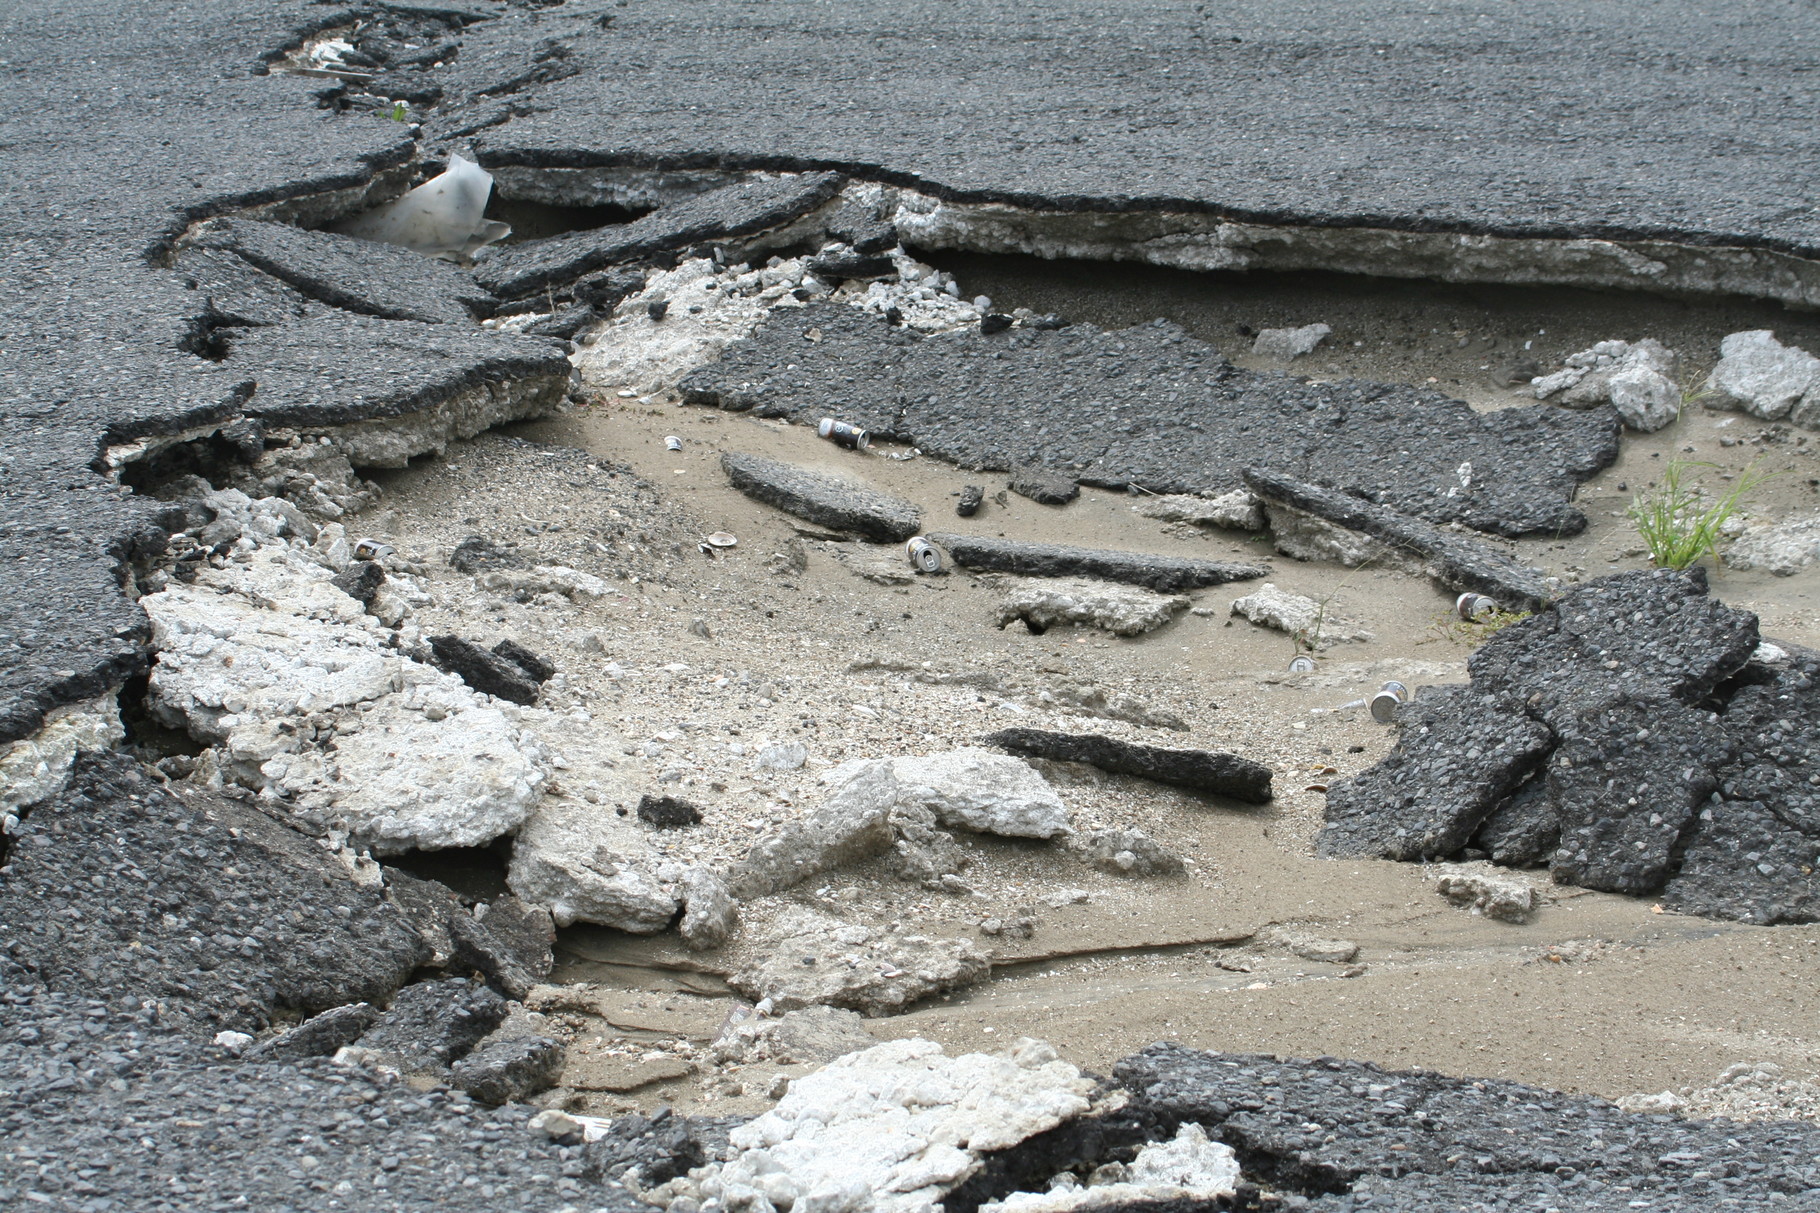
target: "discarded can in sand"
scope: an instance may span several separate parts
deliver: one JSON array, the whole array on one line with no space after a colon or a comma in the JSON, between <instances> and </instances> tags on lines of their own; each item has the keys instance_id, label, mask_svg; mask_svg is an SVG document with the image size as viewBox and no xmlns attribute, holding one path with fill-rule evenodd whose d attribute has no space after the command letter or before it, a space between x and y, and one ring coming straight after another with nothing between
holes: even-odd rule
<instances>
[{"instance_id":1,"label":"discarded can in sand","mask_svg":"<svg viewBox=\"0 0 1820 1213\"><path fill-rule=\"evenodd\" d=\"M1456 601L1455 610L1459 618L1466 621L1475 621L1499 612L1503 607L1495 600L1479 593L1467 592L1459 595Z\"/></svg>"},{"instance_id":2,"label":"discarded can in sand","mask_svg":"<svg viewBox=\"0 0 1820 1213\"><path fill-rule=\"evenodd\" d=\"M818 424L818 435L850 450L866 450L870 442L869 432L861 427L829 417L823 417Z\"/></svg>"},{"instance_id":3,"label":"discarded can in sand","mask_svg":"<svg viewBox=\"0 0 1820 1213\"><path fill-rule=\"evenodd\" d=\"M1313 672L1316 668L1314 660L1306 655L1297 655L1288 665L1288 672L1295 673L1306 673Z\"/></svg>"},{"instance_id":4,"label":"discarded can in sand","mask_svg":"<svg viewBox=\"0 0 1820 1213\"><path fill-rule=\"evenodd\" d=\"M920 537L910 539L906 546L907 555L912 566L922 573L936 573L942 571L943 561L939 549L927 539Z\"/></svg>"},{"instance_id":5,"label":"discarded can in sand","mask_svg":"<svg viewBox=\"0 0 1820 1213\"><path fill-rule=\"evenodd\" d=\"M672 435L666 437L664 441L667 449L673 452L680 452L682 449L682 439L678 436Z\"/></svg>"},{"instance_id":6,"label":"discarded can in sand","mask_svg":"<svg viewBox=\"0 0 1820 1213\"><path fill-rule=\"evenodd\" d=\"M1378 723L1388 723L1393 720L1397 708L1409 700L1409 691L1405 685L1396 681L1387 681L1371 699L1369 705L1372 716Z\"/></svg>"},{"instance_id":7,"label":"discarded can in sand","mask_svg":"<svg viewBox=\"0 0 1820 1213\"><path fill-rule=\"evenodd\" d=\"M705 536L705 543L717 548L731 548L737 545L737 537L730 532L722 531L716 531Z\"/></svg>"},{"instance_id":8,"label":"discarded can in sand","mask_svg":"<svg viewBox=\"0 0 1820 1213\"><path fill-rule=\"evenodd\" d=\"M396 551L393 546L370 538L361 538L354 543L353 554L355 559L365 561L385 560L395 555Z\"/></svg>"}]
</instances>

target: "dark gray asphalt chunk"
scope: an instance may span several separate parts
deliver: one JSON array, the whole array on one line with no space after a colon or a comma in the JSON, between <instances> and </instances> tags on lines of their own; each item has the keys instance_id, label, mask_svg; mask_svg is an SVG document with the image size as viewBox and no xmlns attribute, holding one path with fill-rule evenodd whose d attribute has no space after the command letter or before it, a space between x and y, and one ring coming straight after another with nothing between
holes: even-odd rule
<instances>
[{"instance_id":1,"label":"dark gray asphalt chunk","mask_svg":"<svg viewBox=\"0 0 1820 1213\"><path fill-rule=\"evenodd\" d=\"M219 219L202 226L191 239L195 246L229 252L313 299L347 311L387 319L466 324L489 312L497 300L477 285L469 271L403 248L323 231L308 231L289 225L242 219Z\"/></svg>"},{"instance_id":2,"label":"dark gray asphalt chunk","mask_svg":"<svg viewBox=\"0 0 1820 1213\"><path fill-rule=\"evenodd\" d=\"M332 425L418 413L471 391L493 387L532 397L565 390L571 367L561 346L549 340L355 316L327 316L277 328L244 330L235 334L225 366L258 378L258 390L246 411L272 423L288 425Z\"/></svg>"},{"instance_id":3,"label":"dark gray asphalt chunk","mask_svg":"<svg viewBox=\"0 0 1820 1213\"><path fill-rule=\"evenodd\" d=\"M856 485L839 478L751 454L729 452L722 455L721 464L733 486L749 496L819 526L853 532L875 542L902 542L919 533L921 514L915 505Z\"/></svg>"},{"instance_id":4,"label":"dark gray asphalt chunk","mask_svg":"<svg viewBox=\"0 0 1820 1213\"><path fill-rule=\"evenodd\" d=\"M261 1042L246 1053L248 1061L292 1062L318 1057L331 1057L341 1048L351 1044L378 1020L381 1011L369 1003L359 1002L323 1011L300 1024Z\"/></svg>"},{"instance_id":5,"label":"dark gray asphalt chunk","mask_svg":"<svg viewBox=\"0 0 1820 1213\"><path fill-rule=\"evenodd\" d=\"M506 1000L490 988L460 978L416 983L399 990L391 1005L354 1044L371 1052L400 1073L447 1079L450 1064L464 1057L502 1022L508 1010Z\"/></svg>"},{"instance_id":6,"label":"dark gray asphalt chunk","mask_svg":"<svg viewBox=\"0 0 1820 1213\"><path fill-rule=\"evenodd\" d=\"M288 323L324 309L297 289L255 267L235 253L212 248L188 247L178 253L172 266L184 281L206 301L206 311L218 323L245 327Z\"/></svg>"},{"instance_id":7,"label":"dark gray asphalt chunk","mask_svg":"<svg viewBox=\"0 0 1820 1213\"><path fill-rule=\"evenodd\" d=\"M1819 251L1820 227L1804 177L1786 171L1808 155L1814 15L1800 5L1770 10L1747 30L1713 6L1680 7L1640 24L1633 8L1609 0L1484 22L1475 10L1350 5L1309 11L1253 0L1213 7L1105 6L1070 0L1033 9L915 1L870 19L846 6L804 10L788 23L734 0L648 0L600 30L590 10L515 12L486 33L487 60L468 50L443 73L449 111L436 128L458 129L494 107L508 70L528 71L535 46L557 39L578 69L557 82L524 86L510 121L478 132L484 165L844 166L858 175L918 184L940 197L1000 201L1067 212L1177 209L1281 224L1602 239L1630 237ZM1763 80L1784 82L1779 94L1756 91ZM1092 53L1081 53L1080 31L1092 30ZM1735 138L1746 114L1752 138ZM1674 115L1639 124L1637 114Z\"/></svg>"},{"instance_id":8,"label":"dark gray asphalt chunk","mask_svg":"<svg viewBox=\"0 0 1820 1213\"><path fill-rule=\"evenodd\" d=\"M1133 1096L1108 1135L1122 1145L1119 1127L1136 1124L1152 1139L1170 1136L1183 1123L1196 1123L1235 1149L1245 1173L1288 1193L1314 1198L1310 1208L1322 1213L1381 1208L1416 1213L1447 1213L1470 1208L1628 1209L1646 1189L1649 1208L1692 1209L1711 1205L1709 1160L1722 1159L1754 1177L1747 1185L1724 1187L1741 1208L1791 1208L1820 1190L1820 1129L1806 1122L1737 1123L1624 1112L1606 1100L1547 1091L1504 1080L1460 1078L1328 1058L1302 1060L1268 1055L1196 1051L1162 1042L1116 1062L1112 1078Z\"/></svg>"},{"instance_id":9,"label":"dark gray asphalt chunk","mask_svg":"<svg viewBox=\"0 0 1820 1213\"><path fill-rule=\"evenodd\" d=\"M498 1105L523 1100L552 1086L564 1059L564 1049L557 1041L541 1036L523 1036L485 1042L451 1067L451 1082L481 1102Z\"/></svg>"},{"instance_id":10,"label":"dark gray asphalt chunk","mask_svg":"<svg viewBox=\"0 0 1820 1213\"><path fill-rule=\"evenodd\" d=\"M469 686L477 691L523 705L535 704L540 692L540 683L514 661L454 635L443 635L427 638L438 665L458 675Z\"/></svg>"},{"instance_id":11,"label":"dark gray asphalt chunk","mask_svg":"<svg viewBox=\"0 0 1820 1213\"><path fill-rule=\"evenodd\" d=\"M779 227L829 201L839 189L843 178L833 173L809 173L740 183L673 202L629 224L577 231L495 250L477 268L476 277L486 287L504 298L516 299L569 282L607 266L711 240L752 234Z\"/></svg>"},{"instance_id":12,"label":"dark gray asphalt chunk","mask_svg":"<svg viewBox=\"0 0 1820 1213\"><path fill-rule=\"evenodd\" d=\"M123 753L81 759L65 792L24 817L0 883L0 922L7 924L6 955L44 985L89 997L158 1000L170 1013L205 1029L258 1030L283 1011L311 1013L353 1002L387 1000L430 952L408 921L375 890L358 885L331 853L255 806L198 792L172 796Z\"/></svg>"},{"instance_id":13,"label":"dark gray asphalt chunk","mask_svg":"<svg viewBox=\"0 0 1820 1213\"><path fill-rule=\"evenodd\" d=\"M1144 586L1160 592L1171 593L1265 576L1269 573L1265 566L1195 559L1150 553L1078 547L958 534L930 534L928 538L946 549L956 564L969 569L1035 576L1084 576Z\"/></svg>"},{"instance_id":14,"label":"dark gray asphalt chunk","mask_svg":"<svg viewBox=\"0 0 1820 1213\"><path fill-rule=\"evenodd\" d=\"M1759 643L1756 617L1710 599L1703 575L1655 571L1618 575L1572 589L1536 616L1498 631L1468 661L1471 684L1420 697L1397 712L1400 735L1392 752L1372 769L1330 787L1318 848L1323 854L1409 859L1448 858L1470 844L1506 864L1548 863L1557 882L1635 895L1655 895L1684 912L1763 923L1820 921L1814 859L1820 852L1820 793L1810 781L1820 742L1820 662L1794 655L1775 670L1750 660Z\"/></svg>"},{"instance_id":15,"label":"dark gray asphalt chunk","mask_svg":"<svg viewBox=\"0 0 1820 1213\"><path fill-rule=\"evenodd\" d=\"M1270 768L1234 754L1193 749L1155 747L1094 734L1073 734L1021 727L1001 730L983 737L983 742L1026 757L1085 763L1113 773L1126 774L1253 803L1266 803L1272 798Z\"/></svg>"},{"instance_id":16,"label":"dark gray asphalt chunk","mask_svg":"<svg viewBox=\"0 0 1820 1213\"><path fill-rule=\"evenodd\" d=\"M1079 497L1080 485L1070 478L1030 468L1022 468L1014 471L1009 482L1010 490L1040 504L1061 506Z\"/></svg>"},{"instance_id":17,"label":"dark gray asphalt chunk","mask_svg":"<svg viewBox=\"0 0 1820 1213\"><path fill-rule=\"evenodd\" d=\"M1540 571L1524 566L1481 541L1444 530L1400 511L1287 476L1266 467L1249 467L1243 473L1245 485L1272 507L1289 509L1371 537L1426 565L1436 579L1451 590L1477 592L1494 598L1507 611L1536 611L1555 595Z\"/></svg>"},{"instance_id":18,"label":"dark gray asphalt chunk","mask_svg":"<svg viewBox=\"0 0 1820 1213\"><path fill-rule=\"evenodd\" d=\"M1578 533L1586 518L1568 502L1578 483L1617 457L1619 425L1610 409L1583 413L1537 405L1483 415L1434 391L1352 381L1321 383L1234 368L1212 347L1161 321L1113 333L1082 324L1057 331L1017 330L991 337L966 329L925 338L891 327L883 319L838 303L818 303L772 314L752 337L727 349L719 361L684 377L685 400L813 425L822 415L841 417L968 469L1038 468L1090 485L1119 489L1134 484L1157 493L1228 491L1240 487L1243 468L1267 464L1438 524L1454 522L1505 535ZM852 384L870 385L857 400Z\"/></svg>"}]
</instances>

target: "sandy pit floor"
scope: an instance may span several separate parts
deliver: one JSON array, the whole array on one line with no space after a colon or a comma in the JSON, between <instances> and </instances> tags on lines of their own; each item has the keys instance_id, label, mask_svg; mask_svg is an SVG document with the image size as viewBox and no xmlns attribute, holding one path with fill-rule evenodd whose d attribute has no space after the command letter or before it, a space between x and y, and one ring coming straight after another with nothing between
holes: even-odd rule
<instances>
[{"instance_id":1,"label":"sandy pit floor","mask_svg":"<svg viewBox=\"0 0 1820 1213\"><path fill-rule=\"evenodd\" d=\"M895 447L848 453L802 428L592 385L593 406L482 438L383 478L384 505L360 524L424 566L415 623L489 644L510 637L551 658L561 670L544 703L578 722L589 757L558 771L558 795L585 796L603 780L683 797L703 807L704 823L659 839L675 858L724 865L762 832L818 803L821 773L845 760L951 750L1008 724L1102 732L1154 744L1230 750L1274 769L1276 799L1259 808L1066 764L1040 764L1083 827L1138 827L1188 861L1184 877L1109 876L1055 845L968 836L967 892L932 892L867 867L839 872L744 907L749 930L802 905L850 922L972 940L994 956L993 980L865 1025L879 1039L916 1034L964 1051L1032 1034L1093 1069L1160 1038L1206 1048L1349 1057L1610 1096L1709 1086L1728 1065L1770 1062L1799 1077L1820 1071L1820 926L1761 928L1666 914L1649 902L1552 886L1545 871L1526 873L1545 899L1530 923L1497 922L1450 906L1423 865L1314 859L1325 784L1376 763L1393 737L1361 710L1327 711L1396 678L1412 686L1463 681L1472 639L1448 622L1451 596L1429 582L1381 569L1302 563L1272 553L1264 537L1163 524L1134 512L1134 497L1089 489L1065 508L1003 495L1003 475L970 474ZM971 258L946 262L968 293L1111 325L1167 315L1247 359L1232 326L1332 322L1335 340L1293 368L1299 374L1433 382L1488 410L1526 400L1478 369L1542 339L1546 365L1601 338L1659 336L1703 375L1725 331L1771 325L1788 341L1812 340L1820 324L1752 308L1316 279L1241 283L1140 271ZM960 573L882 585L861 574L875 565L907 571L900 548L833 542L731 489L717 463L722 451L748 451L838 473L921 505L927 528L1270 563L1275 585L1318 598L1372 639L1332 645L1311 674L1289 674L1292 639L1229 615L1253 582L1195 591L1193 611L1150 635L1126 640L1093 629L996 627L994 579ZM707 1112L752 1111L805 1066L716 1064L707 1045L739 1003L724 981L753 945L690 954L672 934L645 939L578 925L561 936L555 990L538 1004L571 1047L558 1102L594 1113L665 1104ZM1694 406L1657 435L1626 435L1622 458L1578 494L1592 525L1582 536L1502 545L1568 583L1647 565L1625 510L1671 457L1776 473L1749 511L1760 522L1815 509L1815 440L1747 417ZM495 595L447 565L448 552L473 533L612 581L600 600ZM1788 577L1722 570L1714 592L1759 614L1766 636L1820 647L1820 568ZM480 891L499 878L484 854L423 860ZM1303 937L1355 943L1357 956L1339 963L1303 959L1293 945ZM809 756L799 770L755 769L765 747L798 743ZM983 484L988 503L972 520L953 516L964 484ZM739 544L710 558L696 544L723 529ZM1035 922L1028 939L980 929L1021 918Z\"/></svg>"}]
</instances>

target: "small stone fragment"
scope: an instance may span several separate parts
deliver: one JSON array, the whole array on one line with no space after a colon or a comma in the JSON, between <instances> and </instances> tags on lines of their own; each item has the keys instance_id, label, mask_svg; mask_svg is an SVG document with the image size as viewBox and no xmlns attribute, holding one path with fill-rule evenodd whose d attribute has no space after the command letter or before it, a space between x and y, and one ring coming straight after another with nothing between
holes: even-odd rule
<instances>
[{"instance_id":1,"label":"small stone fragment","mask_svg":"<svg viewBox=\"0 0 1820 1213\"><path fill-rule=\"evenodd\" d=\"M1008 484L1012 491L1040 504L1059 506L1066 504L1079 496L1080 486L1075 480L1043 469L1026 467L1014 472Z\"/></svg>"},{"instance_id":2,"label":"small stone fragment","mask_svg":"<svg viewBox=\"0 0 1820 1213\"><path fill-rule=\"evenodd\" d=\"M1438 892L1454 905L1471 909L1487 917L1515 923L1527 922L1536 908L1537 898L1533 885L1521 878L1457 868L1442 869L1436 887Z\"/></svg>"},{"instance_id":3,"label":"small stone fragment","mask_svg":"<svg viewBox=\"0 0 1820 1213\"><path fill-rule=\"evenodd\" d=\"M661 829L676 829L699 825L703 818L700 808L687 800L669 796L655 796L647 794L641 796L636 811L638 818L648 824Z\"/></svg>"},{"instance_id":4,"label":"small stone fragment","mask_svg":"<svg viewBox=\"0 0 1820 1213\"><path fill-rule=\"evenodd\" d=\"M1260 357L1288 361L1309 354L1332 333L1331 327L1321 322L1297 328L1260 329L1253 342L1252 353Z\"/></svg>"}]
</instances>

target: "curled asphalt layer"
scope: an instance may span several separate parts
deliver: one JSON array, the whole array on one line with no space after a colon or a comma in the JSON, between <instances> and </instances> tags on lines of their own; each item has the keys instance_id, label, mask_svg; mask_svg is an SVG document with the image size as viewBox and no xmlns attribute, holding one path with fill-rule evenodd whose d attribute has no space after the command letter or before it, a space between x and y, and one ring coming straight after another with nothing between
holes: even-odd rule
<instances>
[{"instance_id":1,"label":"curled asphalt layer","mask_svg":"<svg viewBox=\"0 0 1820 1213\"><path fill-rule=\"evenodd\" d=\"M1820 230L1811 190L1813 73L1820 21L1801 3L1676 10L1557 3L1515 11L1388 4L1096 7L1087 4L835 6L634 0L533 10L473 3L445 21L460 52L421 96L446 95L430 135L472 134L484 164L832 168L957 196L1065 208L1182 208L1281 222L1557 236L1638 236L1815 253ZM7 148L0 217L0 743L29 734L51 706L109 691L143 664L147 624L121 589L133 560L162 546L162 505L132 497L93 470L105 447L253 414L296 425L408 412L416 384L555 368L560 347L505 339L464 352L346 318L299 273L280 286L226 248L171 254L191 223L264 205L306 220L353 208L378 177L406 169L420 148L406 125L317 105L324 81L260 73L281 51L357 10L283 0L144 7L111 0L30 1L0 15L0 122ZM136 980L221 994L220 1014L257 1023L290 982L340 974L302 1003L353 996L366 979L336 969L350 959L305 950L295 971L271 969L258 933L172 937L164 966L146 970L107 953L133 924L87 919L109 878L141 879L116 867L71 876L9 918L9 942L54 950L87 939L91 966L23 972L9 949L0 1001L0 1198L74 1209L227 1207L556 1208L571 1202L579 1161L520 1134L524 1111L464 1112L462 1100L315 1063L238 1065L200 1042L196 1017ZM1812 1191L1806 1129L1751 1129L1753 1159L1719 1181L1747 1202ZM311 350L271 375L256 353L285 345L271 329L250 329L213 360L219 325L313 322ZM399 935L397 952L361 952L395 980L416 945ZM462 287L425 296L439 317L458 320ZM210 903L222 915L263 912L232 896ZM56 905L76 932L42 934ZM613 1189L592 1189L584 1203L612 1207Z\"/></svg>"}]
</instances>

